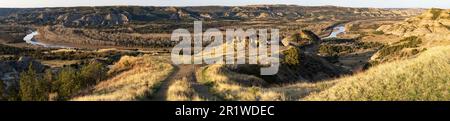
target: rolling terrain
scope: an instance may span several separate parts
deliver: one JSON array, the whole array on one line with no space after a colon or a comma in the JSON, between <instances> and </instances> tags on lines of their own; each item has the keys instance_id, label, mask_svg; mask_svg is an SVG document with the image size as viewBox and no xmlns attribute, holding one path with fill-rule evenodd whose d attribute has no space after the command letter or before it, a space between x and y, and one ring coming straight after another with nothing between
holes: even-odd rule
<instances>
[{"instance_id":1,"label":"rolling terrain","mask_svg":"<svg viewBox=\"0 0 450 121\"><path fill-rule=\"evenodd\" d=\"M450 57L448 53L450 46L449 10L441 9L407 9L355 8L327 6L258 5L249 6L209 6L187 7L156 7L122 6L51 8L0 8L0 83L0 100L114 101L214 101L218 100L233 101L251 101L356 100L360 101L383 100L449 100L450 74ZM232 28L280 28L280 50L273 53L279 53L281 65L277 74L268 76L259 76L259 70L265 64L247 64L233 65L227 64L177 65L170 62L170 50L178 43L170 40L171 32L178 28L186 28L192 32L194 21L203 21L203 28L217 28L222 31ZM203 50L192 55L209 54L214 53L215 57L233 54L235 53L216 53L211 50ZM233 46L237 43L224 43L213 47L221 49ZM38 93L34 96L26 95L29 90ZM34 32L38 33L25 40L25 36ZM236 53L246 53L245 50L235 50ZM241 58L250 58L250 54ZM50 46L43 46L35 41Z\"/></svg>"}]
</instances>

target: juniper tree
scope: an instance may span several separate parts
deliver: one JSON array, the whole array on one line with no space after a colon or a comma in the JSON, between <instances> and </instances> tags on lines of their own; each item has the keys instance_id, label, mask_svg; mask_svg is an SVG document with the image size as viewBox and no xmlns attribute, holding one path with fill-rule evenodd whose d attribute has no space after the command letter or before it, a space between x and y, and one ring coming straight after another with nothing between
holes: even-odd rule
<instances>
[{"instance_id":1,"label":"juniper tree","mask_svg":"<svg viewBox=\"0 0 450 121\"><path fill-rule=\"evenodd\" d=\"M93 85L100 81L105 79L106 77L106 70L105 66L101 63L97 62L93 62L87 65L82 67L80 71L81 83L82 84L81 87L84 88L89 87L87 86Z\"/></svg>"},{"instance_id":2,"label":"juniper tree","mask_svg":"<svg viewBox=\"0 0 450 121\"><path fill-rule=\"evenodd\" d=\"M81 90L81 88L82 82L81 84L79 73L74 69L70 67L65 67L67 68L62 69L58 76L57 84L59 88L58 89L58 95L60 100L66 100Z\"/></svg>"},{"instance_id":3,"label":"juniper tree","mask_svg":"<svg viewBox=\"0 0 450 121\"><path fill-rule=\"evenodd\" d=\"M49 90L47 86L47 82L42 79L36 72L32 67L32 64L30 64L28 70L29 71L22 72L20 75L20 79L19 83L20 88L19 93L20 99L23 101L44 101L48 100L48 92Z\"/></svg>"}]
</instances>

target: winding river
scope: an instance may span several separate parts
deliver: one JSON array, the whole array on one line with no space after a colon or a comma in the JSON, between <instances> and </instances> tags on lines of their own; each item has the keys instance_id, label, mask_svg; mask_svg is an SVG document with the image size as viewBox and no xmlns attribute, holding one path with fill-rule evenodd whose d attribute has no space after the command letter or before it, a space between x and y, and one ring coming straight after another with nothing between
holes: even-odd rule
<instances>
[{"instance_id":1,"label":"winding river","mask_svg":"<svg viewBox=\"0 0 450 121\"><path fill-rule=\"evenodd\" d=\"M333 38L337 37L337 35L341 33L345 33L345 28L344 24L342 24L334 27L332 32L331 33L328 37L324 37L327 38Z\"/></svg>"},{"instance_id":2,"label":"winding river","mask_svg":"<svg viewBox=\"0 0 450 121\"><path fill-rule=\"evenodd\" d=\"M26 35L23 39L26 43L34 45L42 46L48 48L71 48L73 47L69 47L60 45L49 44L36 41L36 39L34 39L34 36L40 34L36 31L34 31ZM333 30L329 36L325 37L326 38L333 38L337 37L337 35L341 33L345 33L345 28L344 24L340 24L342 25L335 26L333 29Z\"/></svg>"},{"instance_id":3,"label":"winding river","mask_svg":"<svg viewBox=\"0 0 450 121\"><path fill-rule=\"evenodd\" d=\"M41 46L48 48L72 48L70 47L60 45L56 45L44 43L36 41L36 39L34 39L34 36L40 34L36 31L35 31L31 32L32 33L26 35L23 39L26 43L34 45Z\"/></svg>"}]
</instances>

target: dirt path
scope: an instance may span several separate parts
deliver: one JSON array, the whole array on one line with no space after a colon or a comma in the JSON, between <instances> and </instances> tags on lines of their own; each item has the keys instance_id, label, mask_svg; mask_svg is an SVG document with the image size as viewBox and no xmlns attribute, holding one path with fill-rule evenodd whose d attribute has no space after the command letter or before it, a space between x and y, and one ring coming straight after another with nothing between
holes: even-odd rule
<instances>
[{"instance_id":1,"label":"dirt path","mask_svg":"<svg viewBox=\"0 0 450 121\"><path fill-rule=\"evenodd\" d=\"M194 89L197 94L203 99L208 100L217 100L218 98L213 95L209 92L208 87L204 85L198 83L196 79L195 73L194 66L196 70L197 69L198 69L202 66L198 65L194 65L196 66L190 65L174 65L175 67L175 72L168 77L167 79L163 80L163 81L160 87L154 95L148 98L150 99L147 100L154 101L166 101L167 99L167 94L169 86L176 80L180 80L184 77L186 77L187 81L190 81L192 85L191 85Z\"/></svg>"},{"instance_id":2,"label":"dirt path","mask_svg":"<svg viewBox=\"0 0 450 121\"><path fill-rule=\"evenodd\" d=\"M201 84L198 82L195 74L195 71L193 71L192 74L192 79L188 80L191 81L191 87L194 88L195 91L202 99L210 101L217 101L221 100L221 99L211 93L210 94L209 88L208 86ZM199 66L197 67L195 68L198 69L201 67Z\"/></svg>"}]
</instances>

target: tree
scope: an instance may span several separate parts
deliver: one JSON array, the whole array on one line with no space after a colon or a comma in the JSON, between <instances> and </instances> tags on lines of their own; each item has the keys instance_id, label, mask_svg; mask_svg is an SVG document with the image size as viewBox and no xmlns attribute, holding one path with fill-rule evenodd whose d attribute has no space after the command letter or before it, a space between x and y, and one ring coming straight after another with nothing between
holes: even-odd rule
<instances>
[{"instance_id":1,"label":"tree","mask_svg":"<svg viewBox=\"0 0 450 121\"><path fill-rule=\"evenodd\" d=\"M82 84L82 88L85 88L91 85L93 85L106 78L106 74L107 70L105 66L101 63L97 62L93 62L87 65L82 67L80 71L80 74L81 80L80 80Z\"/></svg>"},{"instance_id":2,"label":"tree","mask_svg":"<svg viewBox=\"0 0 450 121\"><path fill-rule=\"evenodd\" d=\"M80 80L80 77L77 71L74 69L70 67L66 67L62 69L58 76L57 85L58 83L58 95L60 100L66 100L70 98L73 95L81 90L81 86L82 84Z\"/></svg>"},{"instance_id":3,"label":"tree","mask_svg":"<svg viewBox=\"0 0 450 121\"><path fill-rule=\"evenodd\" d=\"M48 100L48 92L49 90L47 86L48 85L47 82L40 78L40 77L35 71L32 67L32 63L30 63L28 70L29 71L22 72L20 75L20 79L19 83L20 88L19 92L20 98L22 101L44 101Z\"/></svg>"},{"instance_id":4,"label":"tree","mask_svg":"<svg viewBox=\"0 0 450 121\"><path fill-rule=\"evenodd\" d=\"M58 89L56 82L56 78L53 73L51 69L47 69L46 71L45 69L44 80L48 82L47 88L48 87L50 92L56 92Z\"/></svg>"}]
</instances>

